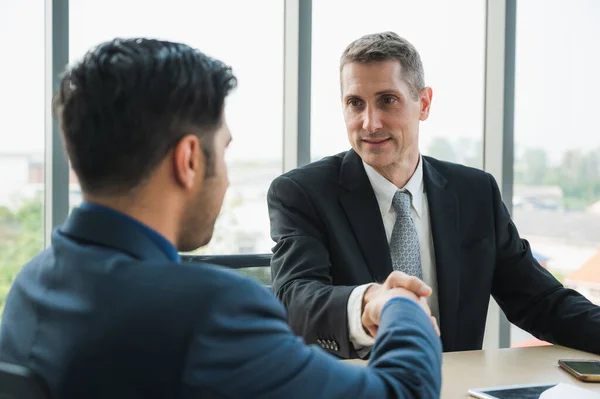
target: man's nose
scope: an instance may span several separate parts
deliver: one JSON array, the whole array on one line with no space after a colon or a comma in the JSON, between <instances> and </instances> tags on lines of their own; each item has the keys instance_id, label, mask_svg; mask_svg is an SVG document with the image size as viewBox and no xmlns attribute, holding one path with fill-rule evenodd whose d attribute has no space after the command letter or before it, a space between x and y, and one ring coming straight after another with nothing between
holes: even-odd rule
<instances>
[{"instance_id":1,"label":"man's nose","mask_svg":"<svg viewBox=\"0 0 600 399\"><path fill-rule=\"evenodd\" d=\"M381 119L378 110L371 107L367 107L364 112L363 126L363 130L371 134L375 133L383 127Z\"/></svg>"}]
</instances>

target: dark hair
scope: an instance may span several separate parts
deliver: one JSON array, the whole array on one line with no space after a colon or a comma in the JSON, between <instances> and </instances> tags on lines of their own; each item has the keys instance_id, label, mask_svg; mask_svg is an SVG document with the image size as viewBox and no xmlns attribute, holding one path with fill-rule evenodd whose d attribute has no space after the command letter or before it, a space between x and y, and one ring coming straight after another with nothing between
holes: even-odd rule
<instances>
[{"instance_id":1,"label":"dark hair","mask_svg":"<svg viewBox=\"0 0 600 399\"><path fill-rule=\"evenodd\" d=\"M424 72L422 63L419 54L414 46L405 39L393 32L383 32L381 33L369 34L362 37L349 44L342 54L340 62L340 72L346 64L354 62L361 63L366 63L393 60L399 61L402 67L403 77L411 90L411 94L414 100L418 100L421 90L425 87L424 80Z\"/></svg>"},{"instance_id":2,"label":"dark hair","mask_svg":"<svg viewBox=\"0 0 600 399\"><path fill-rule=\"evenodd\" d=\"M59 119L67 153L84 192L95 194L116 194L128 192L143 183L181 138L188 134L196 134L201 138L203 152L207 155L207 174L213 173L211 156L214 133L222 124L225 97L238 85L230 67L184 44L140 38L135 39L117 39L101 44L87 53L83 59L64 73L54 104L54 109Z\"/></svg>"}]
</instances>

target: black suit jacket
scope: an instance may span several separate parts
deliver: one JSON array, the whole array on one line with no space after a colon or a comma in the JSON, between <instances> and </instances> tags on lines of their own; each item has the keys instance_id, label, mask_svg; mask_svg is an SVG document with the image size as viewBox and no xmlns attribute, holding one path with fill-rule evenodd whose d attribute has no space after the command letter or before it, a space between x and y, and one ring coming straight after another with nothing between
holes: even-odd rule
<instances>
[{"instance_id":1,"label":"black suit jacket","mask_svg":"<svg viewBox=\"0 0 600 399\"><path fill-rule=\"evenodd\" d=\"M481 349L490 294L494 297L511 322L541 339L579 349L600 353L600 309L573 290L566 289L533 258L528 242L520 237L501 198L497 184L491 175L480 170L423 157L424 185L428 200L437 274L441 337L445 351ZM276 241L272 260L273 290L288 309L290 323L294 331L310 343L325 340L337 343L330 351L341 357L355 357L356 353L349 341L347 314L347 301L351 291L358 285L384 281L392 270L389 248L376 197L364 169L361 158L351 150L292 171L277 178L269 188L268 199L272 238Z\"/></svg>"}]
</instances>

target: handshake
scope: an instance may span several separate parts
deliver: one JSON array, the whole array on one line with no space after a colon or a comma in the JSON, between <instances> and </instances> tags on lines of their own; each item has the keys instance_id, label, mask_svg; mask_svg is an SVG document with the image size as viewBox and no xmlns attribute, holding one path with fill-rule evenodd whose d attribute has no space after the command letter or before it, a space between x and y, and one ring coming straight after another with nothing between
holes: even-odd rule
<instances>
[{"instance_id":1,"label":"handshake","mask_svg":"<svg viewBox=\"0 0 600 399\"><path fill-rule=\"evenodd\" d=\"M416 277L408 275L402 272L394 271L387 278L383 284L372 284L364 293L362 305L362 323L365 331L373 337L377 335L378 328L380 323L381 312L385 304L392 298L401 297L411 299L420 305L430 318L433 326L439 337L440 331L436 319L431 316L431 311L427 303L426 298L432 294L432 289L422 281Z\"/></svg>"}]
</instances>

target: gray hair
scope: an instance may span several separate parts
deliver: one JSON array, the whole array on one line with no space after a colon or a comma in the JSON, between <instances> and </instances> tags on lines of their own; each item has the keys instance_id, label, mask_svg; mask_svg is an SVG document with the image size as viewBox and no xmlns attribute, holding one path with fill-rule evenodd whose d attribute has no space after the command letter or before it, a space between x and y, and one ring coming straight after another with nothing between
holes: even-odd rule
<instances>
[{"instance_id":1,"label":"gray hair","mask_svg":"<svg viewBox=\"0 0 600 399\"><path fill-rule=\"evenodd\" d=\"M340 64L340 73L345 65L353 62L360 63L367 63L392 60L399 61L402 67L403 74L403 78L410 88L411 94L414 100L418 100L421 90L425 87L423 66L419 54L414 46L405 39L393 32L383 32L379 33L365 35L349 44L344 51L341 57Z\"/></svg>"}]
</instances>

